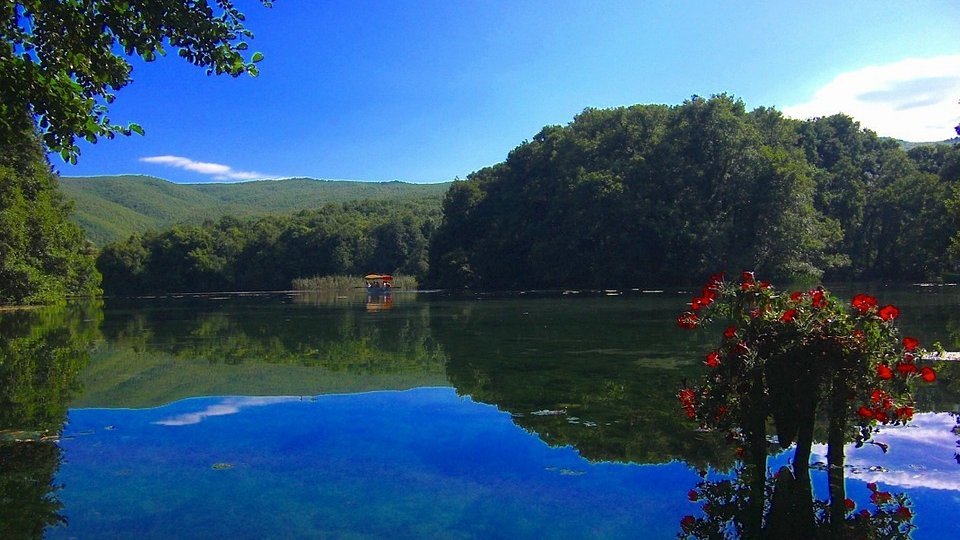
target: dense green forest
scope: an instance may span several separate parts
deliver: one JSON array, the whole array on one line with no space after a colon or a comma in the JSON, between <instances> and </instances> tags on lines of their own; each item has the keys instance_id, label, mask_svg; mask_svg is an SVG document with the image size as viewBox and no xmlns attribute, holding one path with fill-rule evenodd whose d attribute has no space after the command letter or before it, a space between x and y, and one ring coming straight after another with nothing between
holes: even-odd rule
<instances>
[{"instance_id":1,"label":"dense green forest","mask_svg":"<svg viewBox=\"0 0 960 540\"><path fill-rule=\"evenodd\" d=\"M957 251L949 250L957 229L957 183L960 179L960 149L949 146L922 146L906 151L896 140L880 138L843 115L800 121L785 118L775 109L759 108L748 112L742 102L722 94L708 99L695 97L678 106L642 105L609 109L587 109L566 126L548 126L512 151L504 162L476 172L452 185L443 203L444 220L431 241L429 281L438 286L483 288L640 286L691 283L718 269L754 269L771 279L935 279L956 269Z\"/></svg>"},{"instance_id":2,"label":"dense green forest","mask_svg":"<svg viewBox=\"0 0 960 540\"><path fill-rule=\"evenodd\" d=\"M103 177L64 177L60 181L64 195L74 203L73 220L84 228L90 241L99 246L124 239L134 234L171 227L176 224L200 224L209 219L218 219L225 216L252 217L315 209L323 204L366 201L415 201L433 199L438 208L449 184L412 184L400 182L375 182L333 181L298 178L275 181L257 181L236 183L178 184L148 176L107 176Z\"/></svg>"},{"instance_id":3,"label":"dense green forest","mask_svg":"<svg viewBox=\"0 0 960 540\"><path fill-rule=\"evenodd\" d=\"M67 220L70 206L63 198L39 138L32 132L32 126L25 120L22 124L19 136L0 141L0 304L34 304L63 302L69 295L89 295L99 293L100 276L94 267L92 253L85 242L82 229Z\"/></svg>"},{"instance_id":4,"label":"dense green forest","mask_svg":"<svg viewBox=\"0 0 960 540\"><path fill-rule=\"evenodd\" d=\"M373 201L324 205L316 210L251 219L241 219L230 216L198 225L178 225L166 230L149 232L106 246L97 258L97 265L104 277L104 289L107 294L136 294L150 292L185 292L289 289L294 278L334 274L362 275L373 271L423 275L427 269L429 239L439 220L439 207L432 198L418 201L394 202Z\"/></svg>"},{"instance_id":5,"label":"dense green forest","mask_svg":"<svg viewBox=\"0 0 960 540\"><path fill-rule=\"evenodd\" d=\"M374 271L413 274L428 286L494 289L548 287L603 287L688 284L717 269L755 269L770 279L887 280L955 278L960 260L960 146L924 145L906 148L898 141L878 137L843 114L799 122L766 107L747 112L743 102L722 94L708 99L695 97L678 106L650 105L586 110L565 126L548 126L509 153L505 161L450 184L329 182L305 179L224 184L180 185L149 177L63 178L61 188L77 207L75 219L100 243L119 238L101 249L97 263L107 294L287 289L293 279L334 274L358 275ZM3 151L3 202L5 303L44 302L67 295L97 292L98 274L90 265L92 246L84 245L79 229L62 220L69 209L35 137L25 137L26 144Z\"/></svg>"}]
</instances>

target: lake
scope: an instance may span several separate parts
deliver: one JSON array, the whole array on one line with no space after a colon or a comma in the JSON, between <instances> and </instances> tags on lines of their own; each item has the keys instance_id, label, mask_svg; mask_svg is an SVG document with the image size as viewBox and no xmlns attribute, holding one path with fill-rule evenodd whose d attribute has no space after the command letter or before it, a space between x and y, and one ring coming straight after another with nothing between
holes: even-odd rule
<instances>
[{"instance_id":1,"label":"lake","mask_svg":"<svg viewBox=\"0 0 960 540\"><path fill-rule=\"evenodd\" d=\"M69 307L0 313L3 360L0 370L0 538L674 538L686 515L703 515L688 493L702 481L737 480L737 449L712 434L699 432L684 417L675 396L683 381L703 376L702 358L722 328L693 333L676 329L675 318L691 294L674 291L546 292L460 295L397 292L387 297L291 294L187 295L115 300ZM960 365L941 366L938 383L922 389L913 425L883 431L874 438L890 447L847 448L847 493L859 509L871 508L869 483L909 497L915 538L955 537L960 495L955 412L960 401ZM839 297L867 291L902 308L900 328L926 345L938 340L949 350L960 349L959 287L833 287ZM826 498L826 474L815 464L814 489ZM786 462L788 454L771 453L771 470ZM826 461L822 447L815 448L815 460Z\"/></svg>"}]
</instances>

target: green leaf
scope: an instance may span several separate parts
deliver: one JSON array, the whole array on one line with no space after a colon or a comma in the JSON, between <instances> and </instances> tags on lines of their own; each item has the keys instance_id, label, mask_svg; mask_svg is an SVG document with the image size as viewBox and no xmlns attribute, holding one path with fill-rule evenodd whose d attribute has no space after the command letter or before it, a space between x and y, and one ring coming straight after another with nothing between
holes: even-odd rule
<instances>
[{"instance_id":1,"label":"green leaf","mask_svg":"<svg viewBox=\"0 0 960 540\"><path fill-rule=\"evenodd\" d=\"M145 133L142 127L138 124L134 123L130 123L128 127L129 130L143 136Z\"/></svg>"},{"instance_id":2,"label":"green leaf","mask_svg":"<svg viewBox=\"0 0 960 540\"><path fill-rule=\"evenodd\" d=\"M255 52L251 58L251 62L256 63L257 63L263 60L264 56L261 52Z\"/></svg>"}]
</instances>

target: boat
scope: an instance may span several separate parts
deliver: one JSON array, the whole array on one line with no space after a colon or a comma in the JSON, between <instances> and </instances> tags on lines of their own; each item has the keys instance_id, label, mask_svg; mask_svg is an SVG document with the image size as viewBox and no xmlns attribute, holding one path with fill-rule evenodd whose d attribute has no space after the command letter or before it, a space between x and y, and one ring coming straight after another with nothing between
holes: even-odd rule
<instances>
[{"instance_id":1,"label":"boat","mask_svg":"<svg viewBox=\"0 0 960 540\"><path fill-rule=\"evenodd\" d=\"M393 286L393 276L385 274L369 274L364 277L367 292L373 294L378 294L391 293Z\"/></svg>"}]
</instances>

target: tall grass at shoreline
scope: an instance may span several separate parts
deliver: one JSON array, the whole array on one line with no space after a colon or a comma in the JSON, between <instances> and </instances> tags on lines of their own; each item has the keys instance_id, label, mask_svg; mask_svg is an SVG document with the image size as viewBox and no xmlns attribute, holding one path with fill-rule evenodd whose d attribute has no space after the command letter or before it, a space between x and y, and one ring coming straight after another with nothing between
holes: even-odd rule
<instances>
[{"instance_id":1,"label":"tall grass at shoreline","mask_svg":"<svg viewBox=\"0 0 960 540\"><path fill-rule=\"evenodd\" d=\"M336 275L332 276L318 276L294 279L292 283L292 289L300 291L335 290L342 291L365 288L365 283L362 277L357 276ZM416 290L418 287L418 282L414 276L404 275L394 275L393 287L406 290Z\"/></svg>"}]
</instances>

